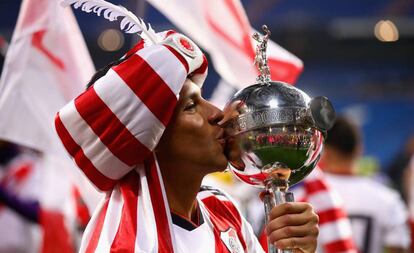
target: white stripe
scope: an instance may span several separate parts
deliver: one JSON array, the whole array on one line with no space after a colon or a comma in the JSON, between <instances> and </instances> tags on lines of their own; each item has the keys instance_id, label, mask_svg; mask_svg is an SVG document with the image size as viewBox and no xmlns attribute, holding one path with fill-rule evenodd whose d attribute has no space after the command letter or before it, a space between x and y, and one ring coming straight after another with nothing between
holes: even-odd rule
<instances>
[{"instance_id":1,"label":"white stripe","mask_svg":"<svg viewBox=\"0 0 414 253\"><path fill-rule=\"evenodd\" d=\"M149 149L153 150L157 144L165 128L165 127L123 80L111 68L105 76L97 81L93 87L98 95L103 101L123 124L139 141Z\"/></svg>"},{"instance_id":2,"label":"white stripe","mask_svg":"<svg viewBox=\"0 0 414 253\"><path fill-rule=\"evenodd\" d=\"M242 233L244 240L246 244L246 250L247 252L264 253L264 251L257 238L254 234L252 227L239 212L239 214L241 218Z\"/></svg>"},{"instance_id":3,"label":"white stripe","mask_svg":"<svg viewBox=\"0 0 414 253\"><path fill-rule=\"evenodd\" d=\"M154 153L154 158L156 166L158 179L160 183L161 193L162 191L162 196L165 208L166 216L167 218L170 231L172 244L173 250L174 252L178 252L177 250L177 246L175 238L175 234L173 229L173 225L172 221L171 214L164 186L161 172L155 155Z\"/></svg>"},{"instance_id":4,"label":"white stripe","mask_svg":"<svg viewBox=\"0 0 414 253\"><path fill-rule=\"evenodd\" d=\"M351 238L352 236L352 232L351 227L347 219L340 219L332 222L322 224L319 228L319 236L324 243L328 243L333 242L338 240L342 240L345 238Z\"/></svg>"},{"instance_id":5,"label":"white stripe","mask_svg":"<svg viewBox=\"0 0 414 253\"><path fill-rule=\"evenodd\" d=\"M200 192L197 195L197 197L201 200L202 200L209 197L214 196L216 196L208 190L205 190Z\"/></svg>"},{"instance_id":6,"label":"white stripe","mask_svg":"<svg viewBox=\"0 0 414 253\"><path fill-rule=\"evenodd\" d=\"M156 224L155 220L153 207L151 202L148 183L144 168L141 164L135 168L140 177L141 189L138 197L137 218L137 235L135 241L135 253L152 252L158 252L158 244Z\"/></svg>"},{"instance_id":7,"label":"white stripe","mask_svg":"<svg viewBox=\"0 0 414 253\"><path fill-rule=\"evenodd\" d=\"M293 186L290 190L294 195L295 201L303 201L306 196L306 193L304 188L303 183L302 184Z\"/></svg>"},{"instance_id":8,"label":"white stripe","mask_svg":"<svg viewBox=\"0 0 414 253\"><path fill-rule=\"evenodd\" d=\"M88 223L83 235L82 238L81 246L80 247L79 252L82 253L86 252L86 250L90 241L91 237L96 226L97 220L98 222L99 217L104 205L105 205L107 198L108 197L104 197L100 202L93 213L93 214L89 222Z\"/></svg>"},{"instance_id":9,"label":"white stripe","mask_svg":"<svg viewBox=\"0 0 414 253\"><path fill-rule=\"evenodd\" d=\"M316 193L309 195L307 199L307 202L311 203L317 213L323 211L338 207L342 207L343 204L341 198L334 192L324 191L320 191Z\"/></svg>"},{"instance_id":10,"label":"white stripe","mask_svg":"<svg viewBox=\"0 0 414 253\"><path fill-rule=\"evenodd\" d=\"M234 201L230 201L228 196L218 195L213 194L213 193L208 190L203 191L199 192L197 196L198 196L200 200L201 200L205 199L209 197L214 197L223 202L223 201L232 202L233 204L237 203Z\"/></svg>"},{"instance_id":11,"label":"white stripe","mask_svg":"<svg viewBox=\"0 0 414 253\"><path fill-rule=\"evenodd\" d=\"M117 158L95 134L87 123L83 119L76 108L73 100L60 110L60 118L63 124L73 139L82 149L85 155L100 172L108 178L116 180L121 178L129 172L132 168L128 166Z\"/></svg>"},{"instance_id":12,"label":"white stripe","mask_svg":"<svg viewBox=\"0 0 414 253\"><path fill-rule=\"evenodd\" d=\"M140 49L136 54L143 58L170 88L174 93L178 96L187 75L186 69L177 57L168 49L162 45L156 45L151 47Z\"/></svg>"},{"instance_id":13,"label":"white stripe","mask_svg":"<svg viewBox=\"0 0 414 253\"><path fill-rule=\"evenodd\" d=\"M118 230L120 223L124 201L118 184L112 192L109 202L107 211L102 229L98 243L95 252L110 252L111 246Z\"/></svg>"}]
</instances>

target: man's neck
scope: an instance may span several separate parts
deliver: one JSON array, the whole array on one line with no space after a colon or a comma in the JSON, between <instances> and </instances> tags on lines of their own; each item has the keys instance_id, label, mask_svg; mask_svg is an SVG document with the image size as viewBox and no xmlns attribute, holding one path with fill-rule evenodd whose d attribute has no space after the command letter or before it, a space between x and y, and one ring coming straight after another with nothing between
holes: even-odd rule
<instances>
[{"instance_id":1,"label":"man's neck","mask_svg":"<svg viewBox=\"0 0 414 253\"><path fill-rule=\"evenodd\" d=\"M165 168L161 170L165 189L169 205L171 211L191 221L194 216L197 209L196 198L200 188L203 177L202 175L196 175L189 170L174 168ZM160 167L162 166L160 163Z\"/></svg>"},{"instance_id":2,"label":"man's neck","mask_svg":"<svg viewBox=\"0 0 414 253\"><path fill-rule=\"evenodd\" d=\"M356 169L355 165L356 166L354 162L350 160L344 160L340 161L332 162L325 164L324 168L324 171L332 174L345 175L355 175Z\"/></svg>"}]
</instances>

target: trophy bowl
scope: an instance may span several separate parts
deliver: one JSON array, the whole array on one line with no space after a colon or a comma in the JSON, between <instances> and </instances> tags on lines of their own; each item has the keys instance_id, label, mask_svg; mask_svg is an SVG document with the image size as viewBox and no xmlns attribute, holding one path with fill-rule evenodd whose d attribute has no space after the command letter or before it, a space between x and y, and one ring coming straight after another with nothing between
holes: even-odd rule
<instances>
[{"instance_id":1,"label":"trophy bowl","mask_svg":"<svg viewBox=\"0 0 414 253\"><path fill-rule=\"evenodd\" d=\"M230 111L233 116L229 127L232 141L236 146L238 155L234 155L229 161L229 167L236 177L244 182L257 187L265 188L268 180L273 179L283 180L290 186L299 182L312 171L320 157L324 137L323 128L319 127L312 114L321 114L313 109L312 104L329 103L326 98L320 97L312 99L302 91L286 83L270 81L272 82L254 84L236 93L227 104L225 111Z\"/></svg>"}]
</instances>

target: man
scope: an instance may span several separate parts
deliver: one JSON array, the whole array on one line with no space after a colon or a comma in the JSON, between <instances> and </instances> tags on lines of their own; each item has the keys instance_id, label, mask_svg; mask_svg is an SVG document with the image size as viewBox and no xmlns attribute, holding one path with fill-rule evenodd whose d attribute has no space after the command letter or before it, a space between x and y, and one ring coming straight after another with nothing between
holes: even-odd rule
<instances>
[{"instance_id":1,"label":"man","mask_svg":"<svg viewBox=\"0 0 414 253\"><path fill-rule=\"evenodd\" d=\"M263 252L249 225L229 198L223 193L213 189L200 188L203 177L209 173L224 170L227 166L229 149L221 126L224 115L220 110L201 97L201 87L207 73L207 62L201 51L191 40L180 34L171 31L158 35L163 39L161 43L153 44L141 42L107 72L96 76L93 85L59 112L56 118L57 131L65 147L85 174L100 190L109 192L94 215L86 230L80 251L85 252ZM316 248L317 218L309 204L301 203L288 203L274 208L270 216L271 221L267 229L270 239L277 247L295 249L299 252L314 252Z\"/></svg>"},{"instance_id":2,"label":"man","mask_svg":"<svg viewBox=\"0 0 414 253\"><path fill-rule=\"evenodd\" d=\"M332 129L328 131L329 138L327 138L321 160L329 183L335 188L344 200L345 208L351 220L354 240L361 252L370 253L382 252L385 248L390 253L405 252L410 242L407 224L407 211L398 193L369 178L358 176L356 172L356 163L362 152L362 146L360 133L356 126L350 121L343 117L338 117Z\"/></svg>"}]
</instances>

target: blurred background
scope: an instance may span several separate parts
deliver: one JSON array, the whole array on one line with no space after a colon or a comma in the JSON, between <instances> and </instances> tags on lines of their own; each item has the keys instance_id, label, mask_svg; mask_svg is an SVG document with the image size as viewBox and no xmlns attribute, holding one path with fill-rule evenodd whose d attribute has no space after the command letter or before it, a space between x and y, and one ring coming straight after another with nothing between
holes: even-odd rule
<instances>
[{"instance_id":1,"label":"blurred background","mask_svg":"<svg viewBox=\"0 0 414 253\"><path fill-rule=\"evenodd\" d=\"M295 85L312 96L323 95L329 97L338 111L350 115L361 125L364 134L365 156L362 164L367 173L377 170L385 172L396 166L396 162L401 162L402 151L408 149L407 142L414 134L414 1L406 0L322 1L292 0L243 0L242 2L252 26L259 31L262 24L266 24L271 28L273 40L300 58L304 63L304 70ZM96 68L98 69L121 56L138 40L137 36L119 32L117 22L111 23L101 18L78 11L74 11ZM112 0L113 3L123 5L151 24L157 32L174 27L165 17L144 0ZM21 1L9 0L1 0L0 5L0 46L5 53L7 43L11 40ZM210 73L204 86L204 96L210 97L219 79L213 68L209 68ZM3 68L4 54L0 60L0 68Z\"/></svg>"}]
</instances>

